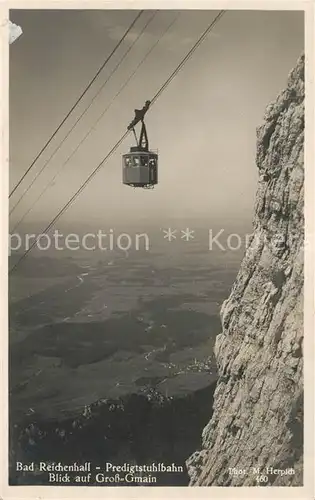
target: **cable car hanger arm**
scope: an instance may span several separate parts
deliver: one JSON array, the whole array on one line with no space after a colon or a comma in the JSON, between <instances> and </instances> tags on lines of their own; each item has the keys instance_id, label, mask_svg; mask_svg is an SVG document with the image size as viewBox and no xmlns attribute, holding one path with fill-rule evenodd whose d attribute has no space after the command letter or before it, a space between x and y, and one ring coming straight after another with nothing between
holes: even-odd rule
<instances>
[{"instance_id":1,"label":"cable car hanger arm","mask_svg":"<svg viewBox=\"0 0 315 500\"><path fill-rule=\"evenodd\" d=\"M152 101L147 100L145 103L144 107L141 110L135 109L135 117L132 122L128 125L127 130L130 130L133 129L141 120L143 123L144 117L150 106L151 102Z\"/></svg>"}]
</instances>

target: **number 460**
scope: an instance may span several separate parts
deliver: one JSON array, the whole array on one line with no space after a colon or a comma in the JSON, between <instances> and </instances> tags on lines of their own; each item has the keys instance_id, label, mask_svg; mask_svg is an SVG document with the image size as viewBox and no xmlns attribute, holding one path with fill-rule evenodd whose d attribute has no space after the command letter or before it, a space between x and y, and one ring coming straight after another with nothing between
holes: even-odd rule
<instances>
[{"instance_id":1,"label":"number 460","mask_svg":"<svg viewBox=\"0 0 315 500\"><path fill-rule=\"evenodd\" d=\"M261 476L256 476L256 482L259 483L267 483L268 481L268 477L265 475L259 475Z\"/></svg>"}]
</instances>

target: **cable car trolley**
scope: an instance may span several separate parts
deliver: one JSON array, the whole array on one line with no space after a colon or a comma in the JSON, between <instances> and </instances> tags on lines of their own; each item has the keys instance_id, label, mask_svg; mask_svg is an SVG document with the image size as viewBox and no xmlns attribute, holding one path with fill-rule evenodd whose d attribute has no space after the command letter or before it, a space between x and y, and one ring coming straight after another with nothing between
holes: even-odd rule
<instances>
[{"instance_id":1,"label":"cable car trolley","mask_svg":"<svg viewBox=\"0 0 315 500\"><path fill-rule=\"evenodd\" d=\"M150 188L152 189L158 182L158 154L149 150L149 144L147 132L144 120L144 116L152 102L147 101L141 110L135 109L135 118L129 125L127 129L133 131L137 145L130 148L130 152L123 155L123 184L134 187ZM138 139L134 128L140 121L142 125L139 140Z\"/></svg>"}]
</instances>

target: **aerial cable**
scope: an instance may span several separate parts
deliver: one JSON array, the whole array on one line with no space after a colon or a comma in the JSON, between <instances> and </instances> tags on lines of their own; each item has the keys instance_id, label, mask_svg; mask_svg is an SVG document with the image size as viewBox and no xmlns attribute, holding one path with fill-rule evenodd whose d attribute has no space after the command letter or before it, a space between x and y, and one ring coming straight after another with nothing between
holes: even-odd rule
<instances>
[{"instance_id":1,"label":"aerial cable","mask_svg":"<svg viewBox=\"0 0 315 500\"><path fill-rule=\"evenodd\" d=\"M42 234L46 234L67 210L95 176L103 165L117 149L131 131L127 130L92 172L85 181L53 219L45 229ZM158 98L192 55L226 11L222 9L219 13L200 37L184 58L166 81L152 99L150 103L154 104ZM24 253L11 269L8 274L10 274L15 271L20 263L25 259L28 254L34 247L37 243L39 238L37 238L33 243Z\"/></svg>"},{"instance_id":2,"label":"aerial cable","mask_svg":"<svg viewBox=\"0 0 315 500\"><path fill-rule=\"evenodd\" d=\"M130 131L126 131L124 134L110 151L101 162L88 177L86 180L66 204L58 213L45 229L42 234L46 233L52 228L55 223L66 211L85 188L103 165L116 150L128 135ZM12 268L9 272L10 275L26 257L36 244L38 240L38 237L33 243L20 258Z\"/></svg>"},{"instance_id":3,"label":"aerial cable","mask_svg":"<svg viewBox=\"0 0 315 500\"><path fill-rule=\"evenodd\" d=\"M84 142L95 129L98 124L112 105L115 100L121 93L131 80L158 44L163 37L171 28L175 23L180 15L180 12L176 17L166 28L161 36L152 46L147 52L139 63L118 91L90 129L88 131L68 157L61 167L50 180L43 190L30 207L18 222L17 222L12 230L13 233L20 224L24 221L26 217L54 182L58 175L62 172L64 168L68 163ZM146 27L144 27L142 31L137 38L134 43L138 40L143 33ZM19 203L19 202L13 208L10 213L14 210ZM150 22L154 16L148 21Z\"/></svg>"},{"instance_id":4,"label":"aerial cable","mask_svg":"<svg viewBox=\"0 0 315 500\"><path fill-rule=\"evenodd\" d=\"M204 40L220 19L226 11L222 9L219 13L197 41L187 54L174 71L159 90L151 101L150 108L153 103L157 100L160 95L165 89L177 74L182 68L187 61Z\"/></svg>"},{"instance_id":5,"label":"aerial cable","mask_svg":"<svg viewBox=\"0 0 315 500\"><path fill-rule=\"evenodd\" d=\"M101 72L112 57L123 42L129 33L144 11L142 9L133 21L120 40L106 59L90 82L82 93L54 132L37 155L28 168L17 183L9 195L9 199L10 198L23 181L26 176L56 135L60 129L69 117L93 84Z\"/></svg>"}]
</instances>

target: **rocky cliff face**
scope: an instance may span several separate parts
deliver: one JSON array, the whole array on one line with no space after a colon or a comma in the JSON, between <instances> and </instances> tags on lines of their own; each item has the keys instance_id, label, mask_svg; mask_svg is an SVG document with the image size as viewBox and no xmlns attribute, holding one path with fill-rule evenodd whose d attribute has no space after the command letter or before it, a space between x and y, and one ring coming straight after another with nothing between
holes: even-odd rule
<instances>
[{"instance_id":1,"label":"rocky cliff face","mask_svg":"<svg viewBox=\"0 0 315 500\"><path fill-rule=\"evenodd\" d=\"M304 57L302 56L289 76L287 87L267 109L263 124L257 131L257 164L260 174L254 218L254 232L229 298L224 303L221 310L222 332L217 338L215 349L219 378L214 398L213 416L203 432L202 450L195 453L188 459L187 464L191 485L210 486L249 486L258 484L263 474L262 485L303 485L303 376L302 372L303 314L303 283L304 201L303 193L304 171ZM266 468L294 469L294 474L279 475ZM254 468L260 469L260 475Z\"/></svg>"}]
</instances>

